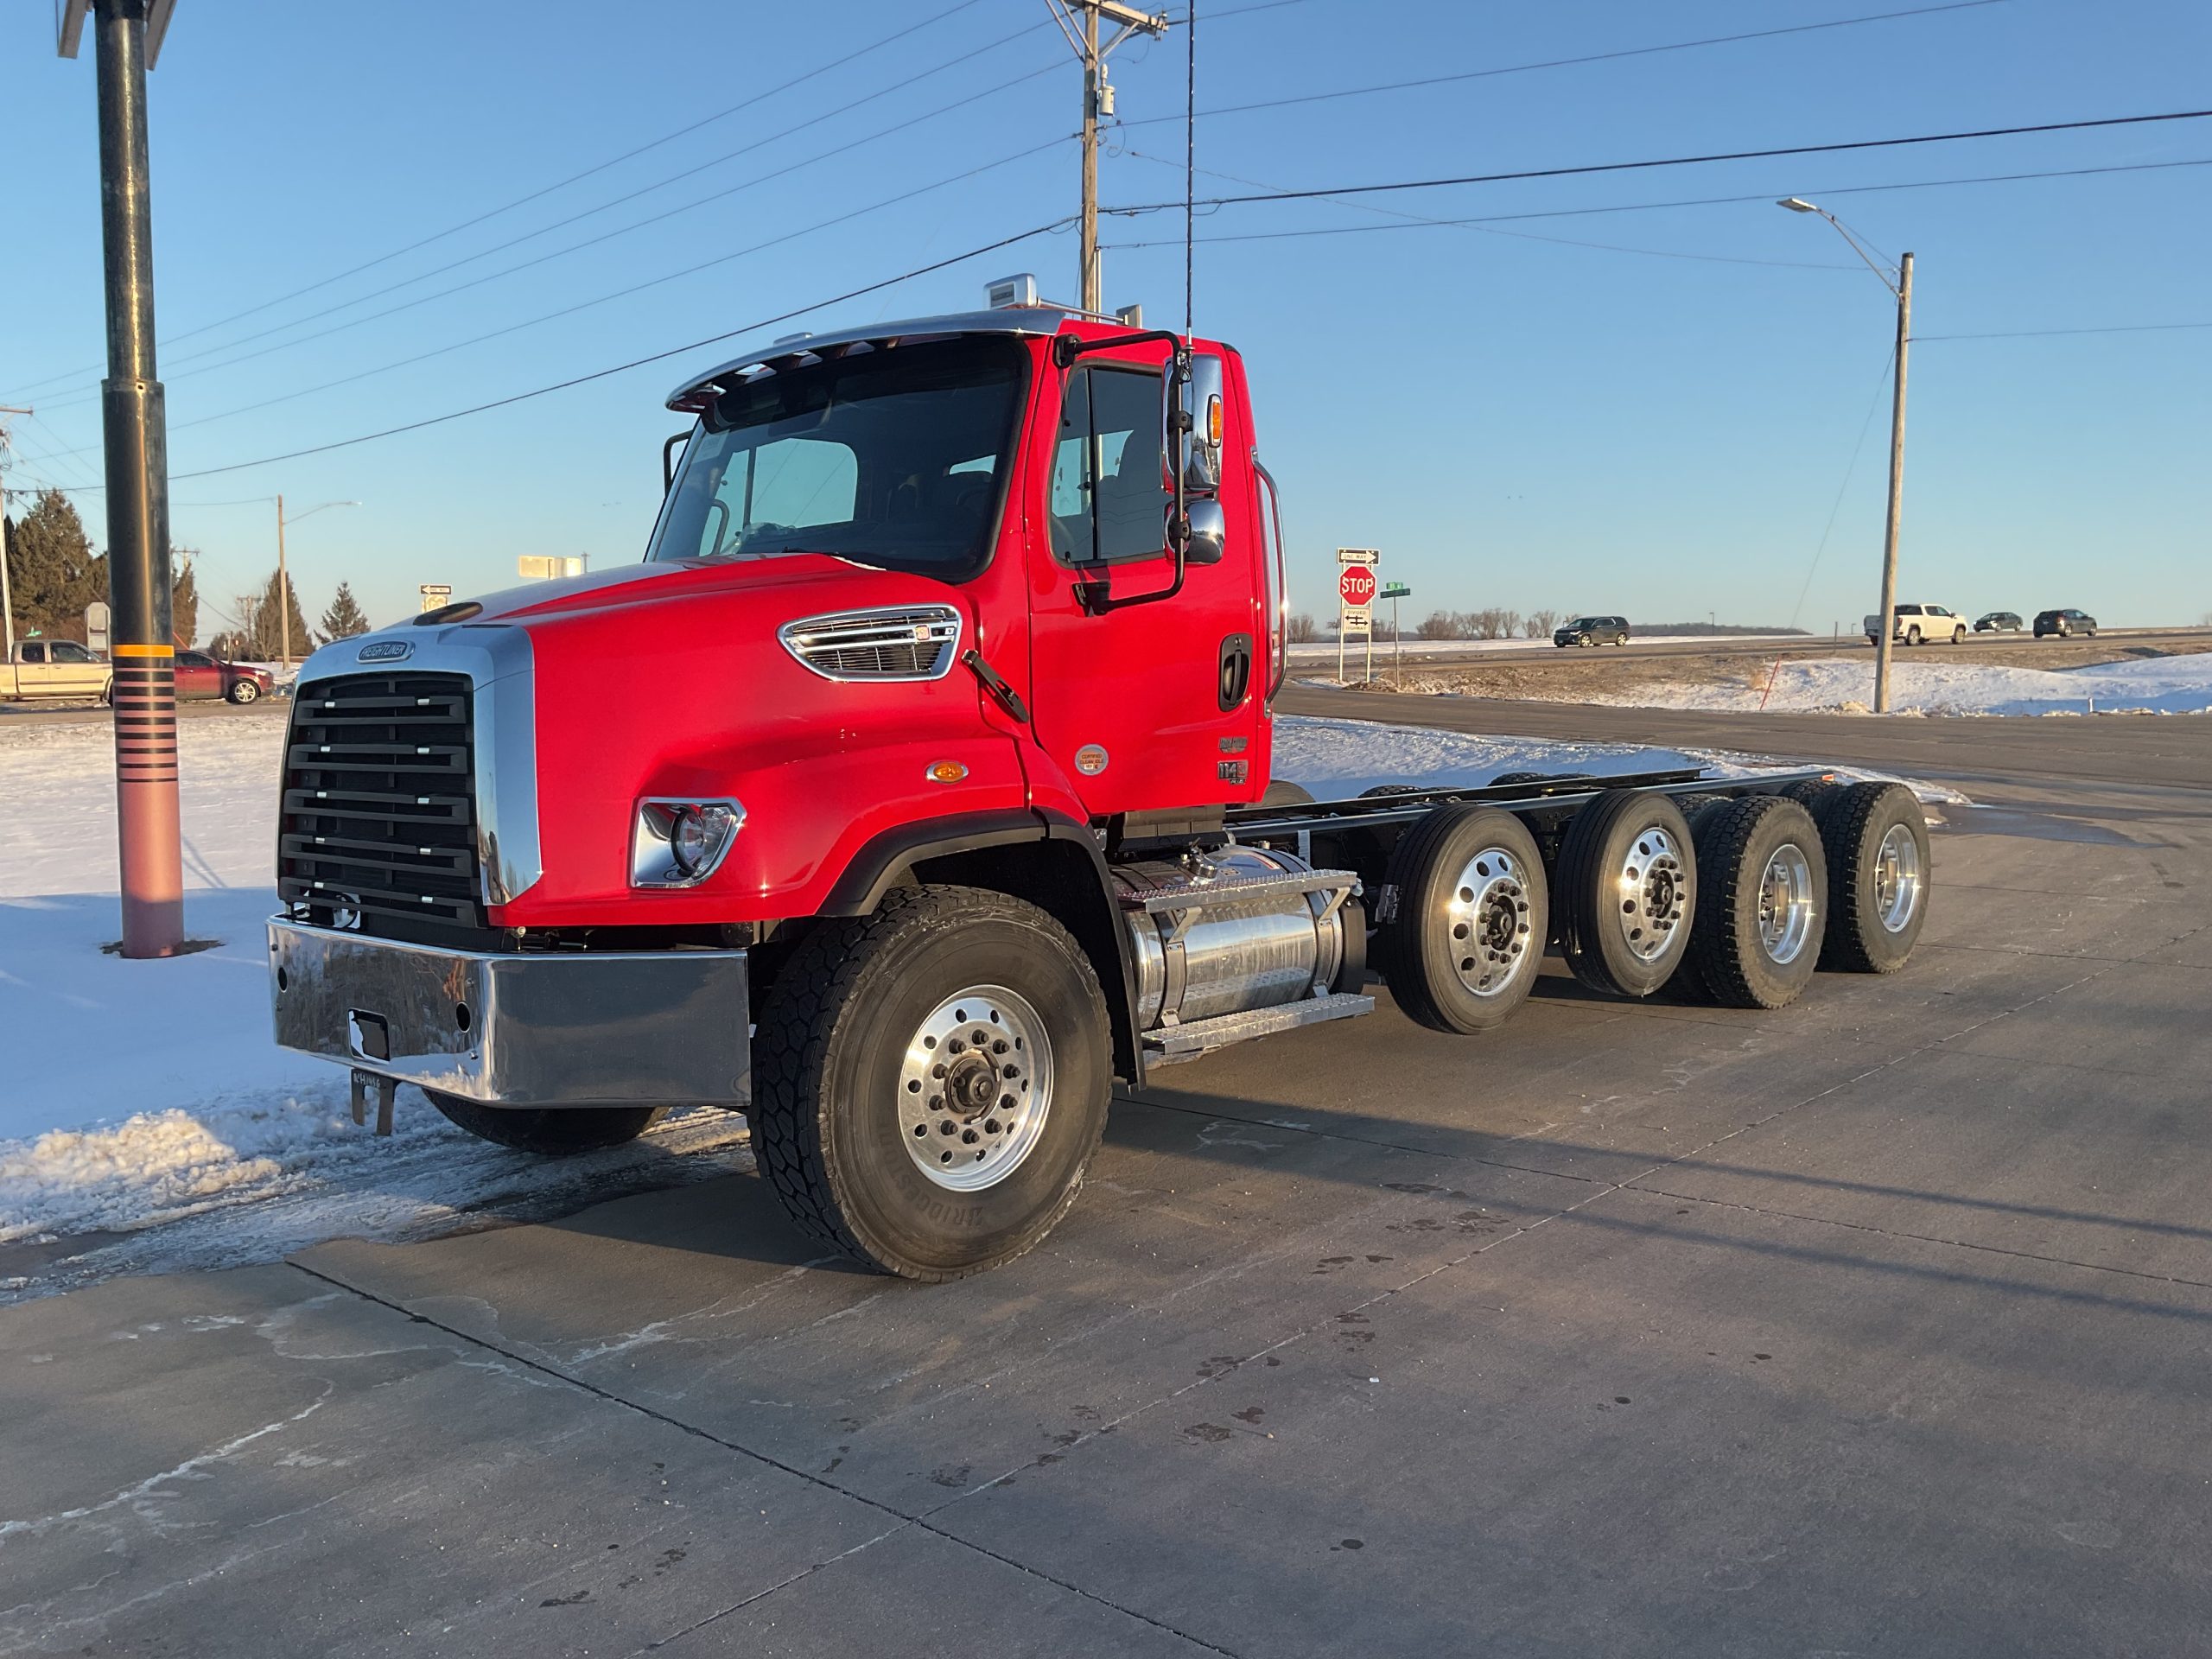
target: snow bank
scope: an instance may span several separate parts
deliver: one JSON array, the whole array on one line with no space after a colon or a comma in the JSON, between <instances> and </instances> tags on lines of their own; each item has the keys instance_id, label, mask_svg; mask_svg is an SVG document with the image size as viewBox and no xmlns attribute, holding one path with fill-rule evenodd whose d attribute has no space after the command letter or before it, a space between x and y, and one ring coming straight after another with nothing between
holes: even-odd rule
<instances>
[{"instance_id":1,"label":"snow bank","mask_svg":"<svg viewBox=\"0 0 2212 1659\"><path fill-rule=\"evenodd\" d=\"M2056 671L1942 661L1936 645L1895 655L1891 683L1892 709L1904 714L2020 716L2126 713L2212 714L2212 652ZM1872 698L1872 661L1864 658L1855 660L1805 660L1783 664L1764 706L1770 711L1865 711ZM1643 706L1732 710L1760 708L1765 683L1762 677L1751 686L1681 684L1645 688L1618 700Z\"/></svg>"}]
</instances>

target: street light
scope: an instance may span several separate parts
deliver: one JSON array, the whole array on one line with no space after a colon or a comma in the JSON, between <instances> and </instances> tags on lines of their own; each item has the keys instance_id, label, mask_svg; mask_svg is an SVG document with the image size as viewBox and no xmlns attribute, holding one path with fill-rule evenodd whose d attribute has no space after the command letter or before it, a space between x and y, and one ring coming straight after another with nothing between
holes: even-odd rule
<instances>
[{"instance_id":1,"label":"street light","mask_svg":"<svg viewBox=\"0 0 2212 1659\"><path fill-rule=\"evenodd\" d=\"M1890 474L1882 584L1876 644L1877 656L1873 706L1876 713L1887 713L1889 707L1905 423L1906 379L1914 255L1904 251L1895 270L1875 259L1837 216L1805 200L1793 196L1778 200L1777 206L1796 213L1817 215L1827 221L1885 284L1897 302Z\"/></svg>"},{"instance_id":2,"label":"street light","mask_svg":"<svg viewBox=\"0 0 2212 1659\"><path fill-rule=\"evenodd\" d=\"M282 493L276 497L279 567L277 604L280 618L280 636L283 667L289 671L291 665L289 632L290 593L286 566L285 532L287 522ZM325 502L294 516L289 522L296 523L316 512L334 507L359 507L362 503L353 500Z\"/></svg>"}]
</instances>

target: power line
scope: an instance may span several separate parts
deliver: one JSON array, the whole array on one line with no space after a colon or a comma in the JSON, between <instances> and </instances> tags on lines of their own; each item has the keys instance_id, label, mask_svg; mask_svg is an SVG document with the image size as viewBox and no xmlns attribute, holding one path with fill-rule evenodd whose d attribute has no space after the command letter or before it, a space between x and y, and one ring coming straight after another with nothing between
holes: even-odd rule
<instances>
[{"instance_id":1,"label":"power line","mask_svg":"<svg viewBox=\"0 0 2212 1659\"><path fill-rule=\"evenodd\" d=\"M920 187L912 188L862 207L724 254L493 330L317 385L297 389L230 410L172 424L170 431L181 430L324 392L453 353L642 292L908 201L1070 143L1065 135Z\"/></svg>"},{"instance_id":2,"label":"power line","mask_svg":"<svg viewBox=\"0 0 2212 1659\"><path fill-rule=\"evenodd\" d=\"M1484 233L1570 246L1696 261L1815 270L1857 271L1861 267L1838 263L1779 260L1638 247L1504 230L1481 218L1437 218L1355 200L1344 205L1390 219L1391 223L1310 227L1306 229L1199 238L1210 243L1363 233L1376 231L1461 227ZM1265 182L1206 168L1195 169L1211 177L1268 189ZM1107 245L1110 250L1146 249L1175 244L1166 238ZM1126 148L1122 154L1167 167L1178 163Z\"/></svg>"},{"instance_id":3,"label":"power line","mask_svg":"<svg viewBox=\"0 0 2212 1659\"><path fill-rule=\"evenodd\" d=\"M687 136L940 22L976 3L978 0L957 0L957 3L934 15L629 150L390 251L302 287L159 341L160 347L168 347L321 289L436 243ZM30 391L97 370L99 364L33 382ZM896 86L907 85L918 77L908 76ZM991 44L996 46L1018 36L1010 35ZM1017 34L1033 33L1041 23Z\"/></svg>"},{"instance_id":4,"label":"power line","mask_svg":"<svg viewBox=\"0 0 2212 1659\"><path fill-rule=\"evenodd\" d=\"M1770 190L1743 194L1526 212L1467 218L1429 219L1408 215L1403 222L1386 225L1368 223L1218 235L1199 238L1210 244L1288 239L1435 227L1487 227L1515 222L1713 206L1770 202L1776 194ZM2212 166L2212 157L2103 166L1808 189L1806 194L1824 197L2098 175ZM1180 238L1168 238L1106 244L1109 251L1181 245ZM1758 261L1751 263L1802 264L1808 269L1860 270L1855 265ZM1566 242L1569 245L1606 247L1613 245L1569 242L1565 238L1535 238Z\"/></svg>"},{"instance_id":5,"label":"power line","mask_svg":"<svg viewBox=\"0 0 2212 1659\"><path fill-rule=\"evenodd\" d=\"M1472 81L1488 78L1598 63L1834 29L2005 3L2009 0L1952 0L1952 3L1815 22L1446 74L1371 86L1287 96L1198 111L1199 119ZM1181 116L1160 116L1121 124L1130 128L1182 119Z\"/></svg>"},{"instance_id":6,"label":"power line","mask_svg":"<svg viewBox=\"0 0 2212 1659\"><path fill-rule=\"evenodd\" d=\"M1578 176L1751 160L1851 152L1991 138L2140 125L2212 118L2211 109L1873 139L1511 171L1500 173L1268 192L1201 199L1197 206L1216 207L1263 202L1385 193L1560 177ZM1127 216L1180 209L1183 202L1147 203L1101 211Z\"/></svg>"},{"instance_id":7,"label":"power line","mask_svg":"<svg viewBox=\"0 0 2212 1659\"><path fill-rule=\"evenodd\" d=\"M1913 343L2005 339L2044 338L2072 335L2090 335L2204 329L2212 327L2212 321L1973 333L1913 336Z\"/></svg>"},{"instance_id":8,"label":"power line","mask_svg":"<svg viewBox=\"0 0 2212 1659\"><path fill-rule=\"evenodd\" d=\"M172 481L216 475L336 450L428 428L514 404L610 377L763 329L831 305L842 303L1065 227L1072 220L1064 217L945 257L731 329L515 394L369 433L249 461L169 474ZM69 493L88 493L105 486L93 486Z\"/></svg>"},{"instance_id":9,"label":"power line","mask_svg":"<svg viewBox=\"0 0 2212 1659\"><path fill-rule=\"evenodd\" d=\"M509 276L673 218L903 131L1037 79L1058 67L1057 61L837 145L830 149L642 219L493 271L320 330L164 377L172 383L310 343ZM572 223L660 187L655 184L492 248L315 313L182 357L182 363L234 348L367 302ZM93 400L99 393L88 391L83 394L47 403L49 408L73 407ZM674 176L682 178L745 152L741 149ZM857 102L832 114L858 107Z\"/></svg>"}]
</instances>

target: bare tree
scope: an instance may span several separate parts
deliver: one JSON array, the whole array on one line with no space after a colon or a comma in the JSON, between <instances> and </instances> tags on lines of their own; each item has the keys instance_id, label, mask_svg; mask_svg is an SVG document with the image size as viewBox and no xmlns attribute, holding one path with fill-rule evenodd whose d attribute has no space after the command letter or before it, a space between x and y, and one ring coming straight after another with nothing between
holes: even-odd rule
<instances>
[{"instance_id":1,"label":"bare tree","mask_svg":"<svg viewBox=\"0 0 2212 1659\"><path fill-rule=\"evenodd\" d=\"M1417 631L1420 638L1433 640L1443 640L1460 637L1459 619L1452 613L1440 610L1433 613L1421 622Z\"/></svg>"},{"instance_id":2,"label":"bare tree","mask_svg":"<svg viewBox=\"0 0 2212 1659\"><path fill-rule=\"evenodd\" d=\"M1548 637L1555 630L1559 620L1559 612L1547 608L1530 613L1526 618L1523 625L1525 636L1531 639Z\"/></svg>"},{"instance_id":3,"label":"bare tree","mask_svg":"<svg viewBox=\"0 0 2212 1659\"><path fill-rule=\"evenodd\" d=\"M1287 621L1287 638L1290 642L1300 644L1312 643L1319 638L1319 632L1315 620L1312 613L1300 612L1290 615Z\"/></svg>"}]
</instances>

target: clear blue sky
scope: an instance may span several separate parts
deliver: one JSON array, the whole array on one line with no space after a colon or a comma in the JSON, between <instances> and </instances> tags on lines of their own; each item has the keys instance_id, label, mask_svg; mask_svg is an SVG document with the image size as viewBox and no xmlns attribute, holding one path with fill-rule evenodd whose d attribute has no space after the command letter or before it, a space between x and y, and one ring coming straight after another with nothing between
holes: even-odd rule
<instances>
[{"instance_id":1,"label":"clear blue sky","mask_svg":"<svg viewBox=\"0 0 2212 1659\"><path fill-rule=\"evenodd\" d=\"M1800 159L1229 208L1200 220L1198 324L1248 353L1266 458L1285 486L1298 602L1325 608L1338 543L1377 546L1422 609L1497 603L1826 626L1871 609L1881 531L1891 299L1826 225L1770 205L1789 192L1820 199L1885 251L1916 251L1918 335L2212 321L2212 167L1841 195L1850 187L2212 157L2212 121ZM556 0L519 10L393 0L372 8L183 0L151 87L158 295L175 472L226 465L440 413L745 325L1073 211L1079 71L1039 0L976 0L877 51L460 232L236 321L206 327L491 211L948 10L953 0L767 8L681 0L645 10ZM2212 11L2196 0L2008 0L1929 16L1203 118L1198 161L1215 175L1298 188L1875 137L2205 106ZM1913 353L1903 591L1967 612L2079 603L2113 622L2195 621L2212 607L2212 329L1921 343ZM202 550L202 590L219 603L266 580L276 491L295 510L357 498L297 527L289 558L311 615L345 576L378 622L413 610L416 585L505 586L518 553L589 553L595 566L637 558L658 505L667 388L746 344L740 340L426 432L175 485L175 537ZM42 2L0 16L10 115L7 258L0 263L0 402L29 403L10 486L97 481L100 278L92 63L56 59ZM1910 0L1459 4L1430 0L1224 0L1200 8L1200 109L1902 10ZM1180 38L1126 45L1114 63L1122 120L1103 168L1109 206L1179 196L1184 67ZM1073 293L1074 245L1060 233L762 332L972 307L988 276L1033 269L1052 296ZM1180 320L1180 245L1109 253L1106 297ZM1389 218L1518 215L1739 195L1751 201L1436 228ZM545 322L535 318L781 237L789 240ZM1177 238L1179 216L1109 220L1109 245ZM555 231L548 226L692 168L695 175ZM369 321L371 314L556 252L560 256ZM721 192L719 199L571 252L574 245ZM1205 175L1201 195L1249 188Z\"/></svg>"}]
</instances>

